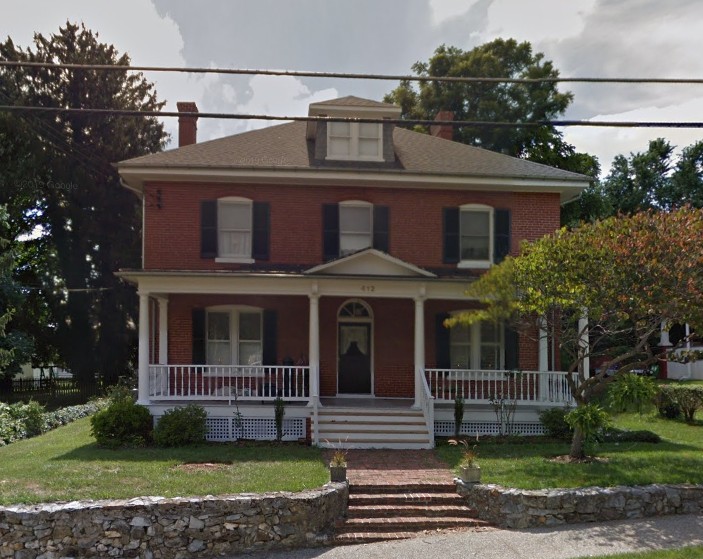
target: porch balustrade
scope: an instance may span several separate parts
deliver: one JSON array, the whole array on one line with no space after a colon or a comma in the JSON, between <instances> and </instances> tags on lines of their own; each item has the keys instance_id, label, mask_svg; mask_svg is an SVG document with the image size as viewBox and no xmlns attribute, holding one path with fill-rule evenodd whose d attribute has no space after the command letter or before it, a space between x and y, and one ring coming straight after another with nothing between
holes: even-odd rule
<instances>
[{"instance_id":1,"label":"porch balustrade","mask_svg":"<svg viewBox=\"0 0 703 559\"><path fill-rule=\"evenodd\" d=\"M573 402L566 372L519 371L431 369L426 369L425 374L431 395L439 402L448 402L460 398L468 402L488 403L492 400L514 400L520 403L548 403L563 405Z\"/></svg>"},{"instance_id":2,"label":"porch balustrade","mask_svg":"<svg viewBox=\"0 0 703 559\"><path fill-rule=\"evenodd\" d=\"M309 383L310 373L310 366L252 366L230 365L149 365L149 397L150 401L169 400L192 400L225 401L229 403L234 401L273 400L279 396L288 401L308 401L310 397Z\"/></svg>"}]
</instances>

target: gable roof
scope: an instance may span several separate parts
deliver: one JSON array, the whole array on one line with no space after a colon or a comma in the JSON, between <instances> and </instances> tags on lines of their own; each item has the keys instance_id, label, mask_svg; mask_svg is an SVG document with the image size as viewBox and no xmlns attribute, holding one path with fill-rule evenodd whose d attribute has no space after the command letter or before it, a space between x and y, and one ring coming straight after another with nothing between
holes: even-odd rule
<instances>
[{"instance_id":1,"label":"gable roof","mask_svg":"<svg viewBox=\"0 0 703 559\"><path fill-rule=\"evenodd\" d=\"M367 248L316 266L305 271L305 274L355 275L386 276L392 277L399 276L421 277L436 278L435 274L376 249Z\"/></svg>"},{"instance_id":2,"label":"gable roof","mask_svg":"<svg viewBox=\"0 0 703 559\"><path fill-rule=\"evenodd\" d=\"M352 95L343 97L314 103L310 106L345 106L354 107L375 108L379 108L399 110L399 107L393 104L357 97Z\"/></svg>"},{"instance_id":3,"label":"gable roof","mask_svg":"<svg viewBox=\"0 0 703 559\"><path fill-rule=\"evenodd\" d=\"M314 159L314 142L306 137L306 122L295 121L174 149L119 162L118 169L125 180L133 187L140 188L144 180L197 180L206 176L213 180L232 180L237 177L269 182L281 180L285 173L293 173L308 184L317 179L329 182L336 180L360 181L366 177L376 185L385 181L408 185L410 176L415 183L453 183L457 188L474 184L484 189L541 191L541 187L561 192L563 201L575 197L590 181L590 177L398 127L394 127L393 138L396 160L391 163L369 163L342 161L322 161ZM387 109L394 105L349 96L317 104L375 107Z\"/></svg>"}]
</instances>

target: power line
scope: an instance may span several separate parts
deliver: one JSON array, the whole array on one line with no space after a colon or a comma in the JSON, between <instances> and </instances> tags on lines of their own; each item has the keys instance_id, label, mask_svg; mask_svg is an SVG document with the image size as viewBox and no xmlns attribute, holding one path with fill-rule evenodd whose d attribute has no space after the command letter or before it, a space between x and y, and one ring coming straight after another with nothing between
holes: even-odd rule
<instances>
[{"instance_id":1,"label":"power line","mask_svg":"<svg viewBox=\"0 0 703 559\"><path fill-rule=\"evenodd\" d=\"M703 85L703 78L627 78L563 77L523 78L493 77L440 76L425 76L332 72L281 70L192 67L136 66L92 64L59 64L40 62L12 61L0 61L0 67L52 68L56 69L155 72L166 72L208 74L280 76L326 78L380 80L398 81L478 83L521 83L526 84L545 83L570 83L579 82L586 83L638 84Z\"/></svg>"},{"instance_id":2,"label":"power line","mask_svg":"<svg viewBox=\"0 0 703 559\"><path fill-rule=\"evenodd\" d=\"M530 122L481 121L451 120L358 118L318 116L290 116L254 114L162 111L152 111L117 109L47 107L8 105L0 105L0 111L44 113L90 114L129 117L193 117L211 119L283 121L324 122L385 123L407 125L441 125L483 127L514 128L551 126L560 127L601 127L624 128L667 128L696 129L703 128L703 122L659 121L599 121L577 120L546 120Z\"/></svg>"}]
</instances>

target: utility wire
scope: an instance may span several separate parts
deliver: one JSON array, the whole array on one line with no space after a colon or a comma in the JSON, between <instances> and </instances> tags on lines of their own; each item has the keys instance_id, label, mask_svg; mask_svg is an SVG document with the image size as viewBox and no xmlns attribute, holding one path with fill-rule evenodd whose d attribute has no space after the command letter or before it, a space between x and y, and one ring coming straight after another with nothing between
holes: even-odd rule
<instances>
[{"instance_id":1,"label":"utility wire","mask_svg":"<svg viewBox=\"0 0 703 559\"><path fill-rule=\"evenodd\" d=\"M406 125L442 125L478 127L514 128L549 126L562 127L603 127L626 128L670 128L693 129L703 128L703 122L659 121L599 121L577 120L548 120L529 122L482 121L411 119L392 119L313 116L278 116L274 115L198 112L156 111L113 109L45 107L10 105L0 105L0 111L44 113L92 114L131 117L193 117L211 119L285 121L324 122L387 123Z\"/></svg>"},{"instance_id":2,"label":"utility wire","mask_svg":"<svg viewBox=\"0 0 703 559\"><path fill-rule=\"evenodd\" d=\"M631 84L635 83L649 84L703 85L703 78L634 78L558 77L527 78L489 77L444 76L425 76L355 73L307 71L193 67L136 66L91 64L59 64L40 62L12 61L0 61L0 67L53 68L57 69L156 72L166 72L208 74L284 76L301 77L381 80L398 81L480 83L525 83L523 84L570 82Z\"/></svg>"}]
</instances>

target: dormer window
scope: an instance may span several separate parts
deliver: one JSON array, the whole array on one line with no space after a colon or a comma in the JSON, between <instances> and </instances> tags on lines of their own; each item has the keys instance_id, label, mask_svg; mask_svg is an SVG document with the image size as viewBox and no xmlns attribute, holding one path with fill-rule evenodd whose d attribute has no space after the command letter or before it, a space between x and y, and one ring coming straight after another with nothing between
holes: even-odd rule
<instances>
[{"instance_id":1,"label":"dormer window","mask_svg":"<svg viewBox=\"0 0 703 559\"><path fill-rule=\"evenodd\" d=\"M348 160L383 161L382 123L333 122L329 122L327 128L327 160Z\"/></svg>"}]
</instances>

